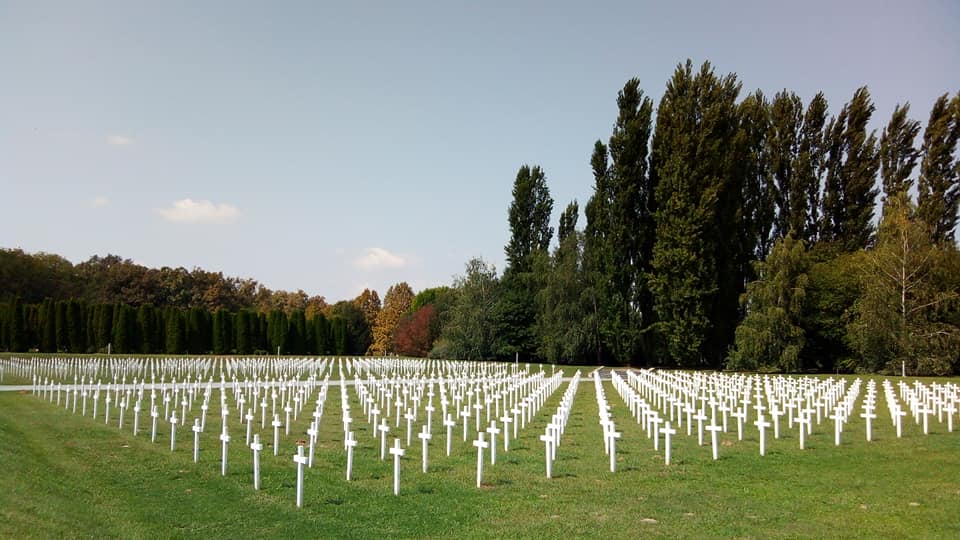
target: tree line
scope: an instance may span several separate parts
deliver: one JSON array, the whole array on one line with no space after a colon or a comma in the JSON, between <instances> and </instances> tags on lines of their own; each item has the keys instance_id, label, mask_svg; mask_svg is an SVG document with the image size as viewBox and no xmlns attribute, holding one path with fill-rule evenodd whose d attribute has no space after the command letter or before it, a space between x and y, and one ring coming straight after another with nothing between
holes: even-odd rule
<instances>
[{"instance_id":1,"label":"tree line","mask_svg":"<svg viewBox=\"0 0 960 540\"><path fill-rule=\"evenodd\" d=\"M617 113L610 136L590 148L593 193L582 209L587 223L579 228L580 204L572 200L561 213L555 230L550 220L554 209L543 167L522 165L516 174L508 216L510 230L503 273L481 259L471 259L452 285L415 292L403 281L389 288L382 302L375 290L329 306L323 298L266 289L254 281L229 278L197 269L147 269L110 255L74 266L57 256L0 249L0 344L8 350L101 350L106 339L143 352L287 353L294 354L400 354L461 359L539 359L550 362L778 371L898 371L903 364L913 375L960 372L960 261L955 236L960 188L960 95L943 94L932 104L925 126L910 116L910 104L898 105L880 133L869 129L875 108L865 85L833 115L822 92L806 102L788 89L769 97L758 90L744 95L736 74L718 75L708 62L696 69L689 60L677 66L656 108L636 78L627 81L616 97ZM84 342L71 342L71 323L57 324L78 308ZM156 312L155 328L145 312Z\"/></svg>"},{"instance_id":2,"label":"tree line","mask_svg":"<svg viewBox=\"0 0 960 540\"><path fill-rule=\"evenodd\" d=\"M522 165L516 177L508 216L511 233L503 275L481 259L471 260L454 287L459 295L436 348L443 354L466 358L539 357L549 361L782 371L899 371L902 363L913 374L955 374L960 368L960 261L955 240L960 170L956 152L960 129L960 95L943 94L932 106L925 129L910 116L910 104L898 105L880 135L868 127L875 109L867 87L861 88L832 116L821 92L806 103L786 89L769 98L759 91L743 95L736 74L718 75L708 62L697 69L688 61L677 66L656 109L634 78L617 94L617 116L608 141L597 140L592 150L593 192L585 207L586 226L578 230L579 204L573 200L559 216L556 248L551 252L553 202L541 167Z\"/></svg>"}]
</instances>

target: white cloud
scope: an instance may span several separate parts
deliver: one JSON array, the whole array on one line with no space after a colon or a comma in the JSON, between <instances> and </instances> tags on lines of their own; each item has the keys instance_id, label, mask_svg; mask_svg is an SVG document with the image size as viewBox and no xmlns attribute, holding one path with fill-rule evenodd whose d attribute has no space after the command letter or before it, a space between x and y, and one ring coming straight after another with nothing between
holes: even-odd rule
<instances>
[{"instance_id":1,"label":"white cloud","mask_svg":"<svg viewBox=\"0 0 960 540\"><path fill-rule=\"evenodd\" d=\"M130 137L122 135L109 135L106 139L107 144L113 146L126 146L130 145L134 143L134 139Z\"/></svg>"},{"instance_id":2,"label":"white cloud","mask_svg":"<svg viewBox=\"0 0 960 540\"><path fill-rule=\"evenodd\" d=\"M96 196L91 202L92 207L97 208L101 208L109 205L110 201L106 196Z\"/></svg>"},{"instance_id":3,"label":"white cloud","mask_svg":"<svg viewBox=\"0 0 960 540\"><path fill-rule=\"evenodd\" d=\"M389 268L400 268L404 267L408 264L408 260L404 257L390 252L385 249L377 247L371 247L366 249L366 254L354 260L354 265L358 268L364 270L373 270Z\"/></svg>"},{"instance_id":4,"label":"white cloud","mask_svg":"<svg viewBox=\"0 0 960 540\"><path fill-rule=\"evenodd\" d=\"M235 207L226 203L216 204L208 200L193 200L189 198L176 201L169 207L156 210L167 221L182 223L229 223L235 220L241 212Z\"/></svg>"}]
</instances>

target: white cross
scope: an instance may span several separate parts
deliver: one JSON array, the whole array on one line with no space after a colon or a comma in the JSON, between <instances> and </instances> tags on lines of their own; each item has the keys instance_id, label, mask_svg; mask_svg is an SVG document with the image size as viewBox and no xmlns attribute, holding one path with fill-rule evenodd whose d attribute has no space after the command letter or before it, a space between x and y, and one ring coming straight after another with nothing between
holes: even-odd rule
<instances>
[{"instance_id":1,"label":"white cross","mask_svg":"<svg viewBox=\"0 0 960 540\"><path fill-rule=\"evenodd\" d=\"M509 440L510 434L509 424L513 422L512 418L509 414L505 414L499 419L503 422L504 426L503 432L504 436L504 451L509 451Z\"/></svg>"},{"instance_id":2,"label":"white cross","mask_svg":"<svg viewBox=\"0 0 960 540\"><path fill-rule=\"evenodd\" d=\"M491 461L492 466L496 464L496 435L502 431L497 427L495 420L485 431L490 434Z\"/></svg>"},{"instance_id":3,"label":"white cross","mask_svg":"<svg viewBox=\"0 0 960 540\"><path fill-rule=\"evenodd\" d=\"M720 426L715 423L715 419L711 419L711 424L706 426L705 429L711 432L712 450L713 459L716 460L718 459L718 441L717 432L722 430L722 426Z\"/></svg>"},{"instance_id":4,"label":"white cross","mask_svg":"<svg viewBox=\"0 0 960 540\"><path fill-rule=\"evenodd\" d=\"M428 442L432 437L427 425L426 424L422 426L422 431L418 434L418 438L422 439L422 472L426 474L428 467Z\"/></svg>"},{"instance_id":5,"label":"white cross","mask_svg":"<svg viewBox=\"0 0 960 540\"><path fill-rule=\"evenodd\" d=\"M344 443L347 451L346 481L350 481L351 477L353 454L354 447L356 447L358 443L354 438L354 435L352 431L348 432Z\"/></svg>"},{"instance_id":6,"label":"white cross","mask_svg":"<svg viewBox=\"0 0 960 540\"><path fill-rule=\"evenodd\" d=\"M671 456L671 436L676 434L676 430L672 428L670 423L671 422L667 421L664 428L661 429L661 433L663 433L665 438L665 464L670 466Z\"/></svg>"},{"instance_id":7,"label":"white cross","mask_svg":"<svg viewBox=\"0 0 960 540\"><path fill-rule=\"evenodd\" d=\"M274 419L271 423L274 429L274 440L273 444L274 448L274 455L276 456L278 455L279 439L279 429L282 424L279 419L279 415L275 413Z\"/></svg>"},{"instance_id":8,"label":"white cross","mask_svg":"<svg viewBox=\"0 0 960 540\"><path fill-rule=\"evenodd\" d=\"M546 478L552 478L552 470L551 447L554 441L554 437L551 435L549 429L546 434L539 437L539 439L545 443L546 471Z\"/></svg>"},{"instance_id":9,"label":"white cross","mask_svg":"<svg viewBox=\"0 0 960 540\"><path fill-rule=\"evenodd\" d=\"M225 424L223 430L219 438L222 442L222 476L226 476L227 472L227 454L228 444L230 440L230 437L227 433L227 429Z\"/></svg>"},{"instance_id":10,"label":"white cross","mask_svg":"<svg viewBox=\"0 0 960 540\"><path fill-rule=\"evenodd\" d=\"M194 433L194 463L198 462L199 442L199 435L201 431L200 419L195 419L194 426L191 428Z\"/></svg>"},{"instance_id":11,"label":"white cross","mask_svg":"<svg viewBox=\"0 0 960 540\"><path fill-rule=\"evenodd\" d=\"M405 450L400 447L400 438L395 438L395 445L389 450L390 454L394 456L394 496L399 495L400 461L400 457L405 454Z\"/></svg>"},{"instance_id":12,"label":"white cross","mask_svg":"<svg viewBox=\"0 0 960 540\"><path fill-rule=\"evenodd\" d=\"M303 503L303 467L307 462L307 458L304 454L304 445L297 445L297 454L293 456L293 460L297 465L297 496L296 503L298 508L302 507Z\"/></svg>"},{"instance_id":13,"label":"white cross","mask_svg":"<svg viewBox=\"0 0 960 540\"><path fill-rule=\"evenodd\" d=\"M175 445L176 427L178 423L178 419L175 410L173 414L169 420L171 427L171 451L174 451Z\"/></svg>"},{"instance_id":14,"label":"white cross","mask_svg":"<svg viewBox=\"0 0 960 540\"><path fill-rule=\"evenodd\" d=\"M489 443L484 441L484 433L479 430L477 440L473 441L473 446L478 447L477 464L477 487L480 488L482 483L483 461L483 450L489 446Z\"/></svg>"},{"instance_id":15,"label":"white cross","mask_svg":"<svg viewBox=\"0 0 960 540\"><path fill-rule=\"evenodd\" d=\"M766 421L762 413L763 412L758 412L758 417L754 424L759 430L760 438L760 455L763 456L765 455L765 429L771 426L770 422Z\"/></svg>"},{"instance_id":16,"label":"white cross","mask_svg":"<svg viewBox=\"0 0 960 540\"><path fill-rule=\"evenodd\" d=\"M450 456L451 451L452 431L456 424L452 419L450 415L442 422L447 429L446 444L446 455Z\"/></svg>"}]
</instances>

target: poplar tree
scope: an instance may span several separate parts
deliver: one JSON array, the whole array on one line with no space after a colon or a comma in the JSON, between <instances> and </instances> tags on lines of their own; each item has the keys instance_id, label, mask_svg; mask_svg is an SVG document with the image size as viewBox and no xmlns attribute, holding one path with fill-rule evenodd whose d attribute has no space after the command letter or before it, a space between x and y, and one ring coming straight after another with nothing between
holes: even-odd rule
<instances>
[{"instance_id":1,"label":"poplar tree","mask_svg":"<svg viewBox=\"0 0 960 540\"><path fill-rule=\"evenodd\" d=\"M585 261L590 277L591 288L596 294L595 324L597 336L618 364L629 362L639 355L645 363L653 358L653 335L645 332L654 322L653 302L648 282L651 267L655 228L653 213L655 206L654 193L655 177L649 169L649 146L652 127L653 103L640 88L639 79L628 80L617 96L618 115L607 145L597 140L591 160L595 183L593 196L586 204Z\"/></svg>"},{"instance_id":2,"label":"poplar tree","mask_svg":"<svg viewBox=\"0 0 960 540\"><path fill-rule=\"evenodd\" d=\"M512 191L513 199L508 210L508 219L511 236L505 250L507 265L500 283L501 290L495 310L495 340L493 353L497 356L511 358L518 353L528 358L536 353L535 322L536 318L535 297L540 285L535 278L533 271L535 258L545 257L554 232L550 222L553 204L543 170L538 166L522 165L516 175Z\"/></svg>"},{"instance_id":3,"label":"poplar tree","mask_svg":"<svg viewBox=\"0 0 960 540\"><path fill-rule=\"evenodd\" d=\"M895 108L890 120L881 135L879 155L880 163L880 170L885 201L890 198L900 193L907 193L912 185L911 176L915 167L920 154L913 144L920 129L919 122L908 118L910 105L908 103L902 106L898 104Z\"/></svg>"},{"instance_id":4,"label":"poplar tree","mask_svg":"<svg viewBox=\"0 0 960 540\"><path fill-rule=\"evenodd\" d=\"M870 245L874 230L872 222L877 191L874 186L879 165L876 136L873 132L867 133L867 125L875 109L866 87L861 87L855 93L851 101L845 105L828 129L829 134L828 169L822 204L822 239L833 243L843 250L852 252Z\"/></svg>"},{"instance_id":5,"label":"poplar tree","mask_svg":"<svg viewBox=\"0 0 960 540\"><path fill-rule=\"evenodd\" d=\"M803 212L806 206L806 193L796 171L800 142L800 132L803 122L803 104L795 93L784 90L777 93L770 107L770 120L769 129L765 140L770 172L776 186L775 199L777 209L774 230L774 238L784 238L791 231L802 231L805 226L803 213L799 217L795 212Z\"/></svg>"},{"instance_id":6,"label":"poplar tree","mask_svg":"<svg viewBox=\"0 0 960 540\"><path fill-rule=\"evenodd\" d=\"M960 133L960 92L951 101L946 93L939 97L933 105L923 137L922 158L918 183L918 218L928 226L933 241L939 245L950 244L954 238L960 199L960 164L956 157L956 149Z\"/></svg>"},{"instance_id":7,"label":"poplar tree","mask_svg":"<svg viewBox=\"0 0 960 540\"><path fill-rule=\"evenodd\" d=\"M825 147L824 134L828 105L823 93L819 92L811 100L804 114L802 126L800 130L797 154L794 159L793 172L795 193L790 202L790 227L794 232L795 238L809 243L819 238L820 224L819 210L820 206L820 193L825 162Z\"/></svg>"},{"instance_id":8,"label":"poplar tree","mask_svg":"<svg viewBox=\"0 0 960 540\"><path fill-rule=\"evenodd\" d=\"M670 362L683 367L719 366L731 341L738 316L738 297L742 287L738 266L743 258L738 243L729 240L736 237L743 179L738 177L737 154L731 154L739 120L736 103L740 85L733 74L718 79L709 63L704 63L697 75L693 74L692 61L685 64L678 66L661 99L652 148L652 168L656 176L656 240L653 252L653 270L651 283L660 333L665 341Z\"/></svg>"}]
</instances>

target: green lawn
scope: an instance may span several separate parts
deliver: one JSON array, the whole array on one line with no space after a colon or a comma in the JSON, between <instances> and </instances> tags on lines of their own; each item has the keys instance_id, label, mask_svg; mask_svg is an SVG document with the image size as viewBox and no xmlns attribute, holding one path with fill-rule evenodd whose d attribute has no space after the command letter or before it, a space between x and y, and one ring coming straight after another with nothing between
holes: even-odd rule
<instances>
[{"instance_id":1,"label":"green lawn","mask_svg":"<svg viewBox=\"0 0 960 540\"><path fill-rule=\"evenodd\" d=\"M582 380L550 481L544 477L544 445L537 439L567 386L563 384L505 454L500 439L496 466L485 463L483 488L475 488L476 449L454 429L453 456L444 456L445 430L435 414L428 475L420 473L420 443L415 437L403 460L400 497L392 495L392 460L382 462L352 387L350 393L358 445L354 458L354 481L346 482L338 387L330 386L314 467L306 471L305 508L295 508L294 440L304 438L309 418L301 416L288 438L281 433L280 456L273 457L271 428L264 432L262 491L252 488L252 457L235 413L230 416L231 443L228 476L220 476L219 415L215 404L201 439L200 464L192 461L192 431L179 428L176 452L169 451L169 426L162 422L157 443L150 443L148 414L140 418L141 435L133 437L129 411L121 433L114 409L109 427L99 418L82 417L28 394L0 392L0 524L0 537L364 537L531 537L587 536L604 538L669 537L869 537L960 538L960 425L953 434L935 422L928 437L911 420L905 423L904 438L896 439L880 392L874 442L867 443L859 416L846 427L842 447L834 447L832 421L817 426L801 452L794 429L775 441L768 430L767 457L759 457L757 432L752 426L738 442L735 423L721 437L720 460L712 461L709 444L699 448L683 427L674 439L672 466L664 466L662 449L657 454L609 382L604 387L623 438L617 443L618 473L608 473L608 458L604 454L593 382Z\"/></svg>"}]
</instances>

